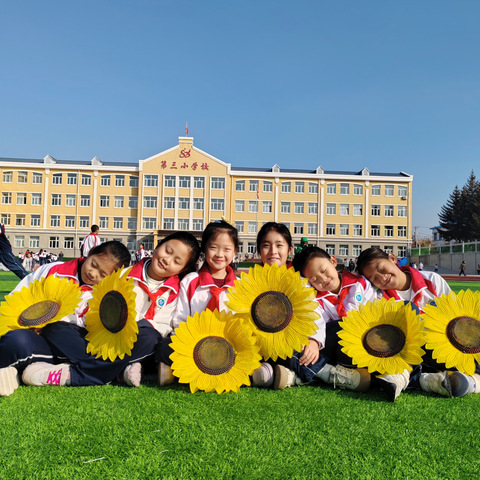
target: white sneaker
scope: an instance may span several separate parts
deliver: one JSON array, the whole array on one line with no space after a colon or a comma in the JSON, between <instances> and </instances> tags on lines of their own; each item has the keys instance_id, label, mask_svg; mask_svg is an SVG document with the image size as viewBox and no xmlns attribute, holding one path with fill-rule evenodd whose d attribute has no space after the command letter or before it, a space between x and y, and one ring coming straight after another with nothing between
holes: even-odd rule
<instances>
[{"instance_id":1,"label":"white sneaker","mask_svg":"<svg viewBox=\"0 0 480 480\"><path fill-rule=\"evenodd\" d=\"M141 382L142 374L142 366L140 362L136 362L131 364L130 364L124 369L123 374L123 379L125 383L129 386L134 387L139 387Z\"/></svg>"},{"instance_id":2,"label":"white sneaker","mask_svg":"<svg viewBox=\"0 0 480 480\"><path fill-rule=\"evenodd\" d=\"M480 375L476 374L469 376L463 373L456 371L452 371L454 372L449 372L449 377L451 385L452 396L457 397L462 397L469 394L476 393L480 393Z\"/></svg>"},{"instance_id":3,"label":"white sneaker","mask_svg":"<svg viewBox=\"0 0 480 480\"><path fill-rule=\"evenodd\" d=\"M20 382L19 377L18 370L14 367L6 367L0 369L0 396L10 396L18 387Z\"/></svg>"},{"instance_id":4,"label":"white sneaker","mask_svg":"<svg viewBox=\"0 0 480 480\"><path fill-rule=\"evenodd\" d=\"M283 366L279 365L275 365L274 373L273 388L275 390L282 390L286 388L301 384L300 379L296 376L295 372Z\"/></svg>"},{"instance_id":5,"label":"white sneaker","mask_svg":"<svg viewBox=\"0 0 480 480\"><path fill-rule=\"evenodd\" d=\"M452 390L449 374L445 371L444 372L430 373L422 373L420 376L420 385L423 391L436 393L443 396L452 397Z\"/></svg>"},{"instance_id":6,"label":"white sneaker","mask_svg":"<svg viewBox=\"0 0 480 480\"><path fill-rule=\"evenodd\" d=\"M410 372L405 369L402 373L398 374L394 374L379 376L377 378L382 381L383 386L386 387L389 396L389 400L393 402L407 387L409 383L410 379Z\"/></svg>"},{"instance_id":7,"label":"white sneaker","mask_svg":"<svg viewBox=\"0 0 480 480\"><path fill-rule=\"evenodd\" d=\"M348 369L340 365L334 366L327 364L315 375L326 383L334 385L334 388L347 389L360 392L365 392L369 389L371 376L367 369Z\"/></svg>"},{"instance_id":8,"label":"white sneaker","mask_svg":"<svg viewBox=\"0 0 480 480\"><path fill-rule=\"evenodd\" d=\"M39 386L55 385L60 386L70 385L70 364L50 364L42 362L35 362L26 367L22 375L22 380L26 385Z\"/></svg>"},{"instance_id":9,"label":"white sneaker","mask_svg":"<svg viewBox=\"0 0 480 480\"><path fill-rule=\"evenodd\" d=\"M162 387L162 386L166 386L172 384L174 381L174 376L171 367L161 362L160 361L158 368L158 385Z\"/></svg>"},{"instance_id":10,"label":"white sneaker","mask_svg":"<svg viewBox=\"0 0 480 480\"><path fill-rule=\"evenodd\" d=\"M262 365L253 372L252 377L252 386L259 388L267 388L272 386L274 381L274 371L272 366L268 363L262 363Z\"/></svg>"}]
</instances>

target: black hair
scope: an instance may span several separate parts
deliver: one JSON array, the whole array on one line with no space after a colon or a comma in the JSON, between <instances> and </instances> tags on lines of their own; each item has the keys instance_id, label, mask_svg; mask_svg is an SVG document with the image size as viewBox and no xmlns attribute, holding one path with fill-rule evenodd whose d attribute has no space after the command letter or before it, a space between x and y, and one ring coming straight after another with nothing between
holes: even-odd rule
<instances>
[{"instance_id":1,"label":"black hair","mask_svg":"<svg viewBox=\"0 0 480 480\"><path fill-rule=\"evenodd\" d=\"M390 258L389 254L384 251L378 247L371 247L361 252L357 259L356 269L362 276L364 269L368 264L374 260L379 259L388 259Z\"/></svg>"},{"instance_id":2,"label":"black hair","mask_svg":"<svg viewBox=\"0 0 480 480\"><path fill-rule=\"evenodd\" d=\"M96 246L89 251L88 257L95 255L109 255L115 258L117 262L117 269L121 267L127 267L130 265L131 257L130 253L127 247L120 242L115 240L102 243Z\"/></svg>"},{"instance_id":3,"label":"black hair","mask_svg":"<svg viewBox=\"0 0 480 480\"><path fill-rule=\"evenodd\" d=\"M305 268L311 259L316 257L323 258L330 260L331 256L324 250L319 247L315 246L305 246L302 250L295 255L292 261L292 267L303 276Z\"/></svg>"},{"instance_id":4,"label":"black hair","mask_svg":"<svg viewBox=\"0 0 480 480\"><path fill-rule=\"evenodd\" d=\"M204 230L202 236L201 245L201 249L202 253L206 253L206 247L208 242L212 237L215 238L222 233L227 233L231 239L234 245L235 251L237 252L239 248L238 232L237 229L224 220L219 220L210 222Z\"/></svg>"},{"instance_id":5,"label":"black hair","mask_svg":"<svg viewBox=\"0 0 480 480\"><path fill-rule=\"evenodd\" d=\"M282 235L285 240L290 248L293 247L291 234L287 226L282 223L272 222L266 222L261 228L257 235L257 252L260 252L261 243L269 232L273 230L277 232Z\"/></svg>"},{"instance_id":6,"label":"black hair","mask_svg":"<svg viewBox=\"0 0 480 480\"><path fill-rule=\"evenodd\" d=\"M94 233L98 231L99 230L99 226L95 224L94 223L91 227L91 232Z\"/></svg>"},{"instance_id":7,"label":"black hair","mask_svg":"<svg viewBox=\"0 0 480 480\"><path fill-rule=\"evenodd\" d=\"M159 241L156 248L158 249L160 246L170 240L176 240L180 241L186 245L191 250L189 259L186 266L179 276L181 278L185 275L192 272L196 271L196 266L200 253L200 246L198 240L191 234L187 232L183 231L179 231L171 234Z\"/></svg>"}]
</instances>

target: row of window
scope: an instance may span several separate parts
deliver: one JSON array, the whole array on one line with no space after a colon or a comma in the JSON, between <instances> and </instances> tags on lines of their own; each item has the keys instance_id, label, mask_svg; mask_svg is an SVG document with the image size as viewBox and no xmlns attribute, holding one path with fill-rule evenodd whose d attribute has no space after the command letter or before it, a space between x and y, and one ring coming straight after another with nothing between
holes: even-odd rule
<instances>
[{"instance_id":1,"label":"row of window","mask_svg":"<svg viewBox=\"0 0 480 480\"><path fill-rule=\"evenodd\" d=\"M326 224L326 236L333 236L337 235L344 236L363 236L363 224L355 224L351 225L347 224L341 224L337 226L336 224ZM370 237L376 237L381 236L381 228L383 228L383 237L394 237L394 226L389 226L371 225L370 230ZM406 238L407 236L407 226L397 226L397 237Z\"/></svg>"}]
</instances>

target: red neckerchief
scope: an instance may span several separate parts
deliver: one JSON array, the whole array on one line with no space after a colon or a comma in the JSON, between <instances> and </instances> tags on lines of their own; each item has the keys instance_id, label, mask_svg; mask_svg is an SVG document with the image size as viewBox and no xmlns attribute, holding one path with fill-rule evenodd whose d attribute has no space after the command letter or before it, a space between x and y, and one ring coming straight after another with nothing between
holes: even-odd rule
<instances>
[{"instance_id":1,"label":"red neckerchief","mask_svg":"<svg viewBox=\"0 0 480 480\"><path fill-rule=\"evenodd\" d=\"M234 285L236 278L235 274L233 270L230 266L227 266L226 271L227 273L223 287L217 287L208 269L208 265L205 263L199 271L198 273L201 286L208 286L210 290L211 296L206 308L212 311L216 309L219 310L219 299L220 293L224 290L229 288Z\"/></svg>"},{"instance_id":2,"label":"red neckerchief","mask_svg":"<svg viewBox=\"0 0 480 480\"><path fill-rule=\"evenodd\" d=\"M418 307L420 306L418 304L421 299L423 294L423 290L427 289L429 291L435 296L437 296L437 294L433 284L430 280L425 279L421 273L417 270L413 268L408 266L399 267L401 271L405 272L410 274L411 278L411 286L413 297L411 301L413 303ZM388 299L390 298L394 298L397 300L402 300L398 294L396 290L386 289L383 294L383 297Z\"/></svg>"},{"instance_id":3,"label":"red neckerchief","mask_svg":"<svg viewBox=\"0 0 480 480\"><path fill-rule=\"evenodd\" d=\"M77 258L64 263L60 263L51 267L47 273L47 277L51 275L56 274L60 275L64 277L70 277L76 284L80 284L81 273L81 269L83 265L87 258ZM91 291L93 286L84 284L79 287L82 291Z\"/></svg>"}]
</instances>

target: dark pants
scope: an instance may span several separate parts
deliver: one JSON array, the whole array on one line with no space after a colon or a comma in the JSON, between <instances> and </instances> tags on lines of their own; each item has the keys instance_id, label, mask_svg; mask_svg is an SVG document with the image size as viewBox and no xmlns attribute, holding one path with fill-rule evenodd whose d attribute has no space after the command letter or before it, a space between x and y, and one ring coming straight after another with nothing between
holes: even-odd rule
<instances>
[{"instance_id":1,"label":"dark pants","mask_svg":"<svg viewBox=\"0 0 480 480\"><path fill-rule=\"evenodd\" d=\"M5 266L8 269L16 275L21 279L28 275L28 273L17 258L12 252L0 252L0 260Z\"/></svg>"}]
</instances>

